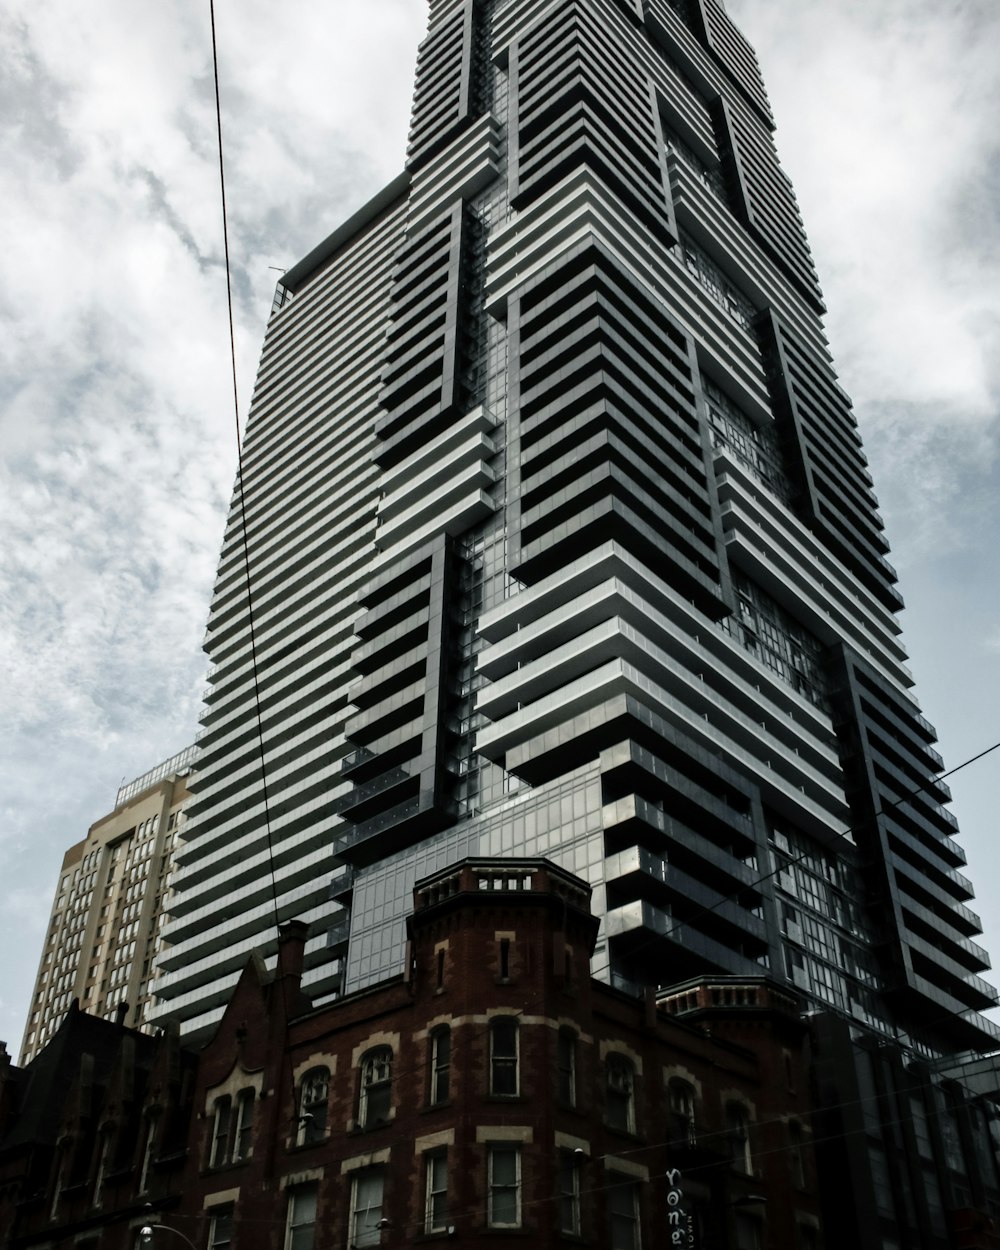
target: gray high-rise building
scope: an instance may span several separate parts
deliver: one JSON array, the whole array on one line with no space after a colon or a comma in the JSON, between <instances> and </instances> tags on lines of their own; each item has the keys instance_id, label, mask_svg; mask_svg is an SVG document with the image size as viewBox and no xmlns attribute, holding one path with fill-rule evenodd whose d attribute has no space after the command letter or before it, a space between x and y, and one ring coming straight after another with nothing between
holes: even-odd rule
<instances>
[{"instance_id":1,"label":"gray high-rise building","mask_svg":"<svg viewBox=\"0 0 1000 1250\"><path fill-rule=\"evenodd\" d=\"M420 48L406 171L283 277L267 332L207 630L212 674L198 774L156 992L191 1034L213 1023L250 949L276 945L276 915L310 920L306 984L315 997L359 989L402 970L412 882L465 855L547 856L591 881L603 925L593 971L625 989L671 985L704 970L787 981L822 1015L820 1067L837 1134L866 1139L870 1246L947 1245L946 1211L993 1203L998 1179L958 1168L988 1126L939 1075L998 1043L983 951L932 728L920 713L899 639L900 598L850 401L836 380L821 322L824 306L792 190L774 152L772 116L753 52L717 0L431 0L429 32ZM861 1116L880 1097L906 1103L909 1162L897 1166L899 1118Z\"/></svg>"}]
</instances>

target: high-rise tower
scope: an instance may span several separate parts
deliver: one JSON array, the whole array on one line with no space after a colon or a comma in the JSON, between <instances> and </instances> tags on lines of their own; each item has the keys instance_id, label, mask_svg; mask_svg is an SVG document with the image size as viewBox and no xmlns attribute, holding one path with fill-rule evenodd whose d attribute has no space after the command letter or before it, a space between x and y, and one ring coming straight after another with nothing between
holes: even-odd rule
<instances>
[{"instance_id":1,"label":"high-rise tower","mask_svg":"<svg viewBox=\"0 0 1000 1250\"><path fill-rule=\"evenodd\" d=\"M152 1006L151 976L173 870L173 850L190 798L186 783L197 758L197 747L188 747L118 789L114 809L91 826L86 837L69 848L64 855L38 970L21 1055L22 1065L33 1059L53 1037L74 998L84 1011L110 1019L120 1016L129 1025L142 1027Z\"/></svg>"},{"instance_id":2,"label":"high-rise tower","mask_svg":"<svg viewBox=\"0 0 1000 1250\"><path fill-rule=\"evenodd\" d=\"M979 932L932 731L914 699L896 617L901 604L850 402L836 380L822 328L823 303L792 191L775 155L772 118L753 52L717 0L431 0L429 33L420 48L406 172L283 277L268 328L207 631L212 670L196 793L157 992L192 1032L212 1023L250 948L275 941L275 912L312 921L306 981L316 995L361 987L400 970L412 882L465 854L548 856L591 880L603 925L594 970L623 987L672 983L704 970L785 977L831 1019L830 1053L875 1039L932 1065L997 1044Z\"/></svg>"}]
</instances>

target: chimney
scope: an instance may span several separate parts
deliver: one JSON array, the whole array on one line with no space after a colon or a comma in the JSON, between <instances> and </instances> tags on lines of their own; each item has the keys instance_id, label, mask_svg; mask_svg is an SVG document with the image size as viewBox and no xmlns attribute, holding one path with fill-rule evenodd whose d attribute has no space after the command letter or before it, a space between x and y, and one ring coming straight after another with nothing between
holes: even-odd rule
<instances>
[{"instance_id":1,"label":"chimney","mask_svg":"<svg viewBox=\"0 0 1000 1250\"><path fill-rule=\"evenodd\" d=\"M279 977L291 979L297 988L301 980L304 962L304 949L309 928L307 921L291 920L282 925L279 930L278 956L277 973Z\"/></svg>"}]
</instances>

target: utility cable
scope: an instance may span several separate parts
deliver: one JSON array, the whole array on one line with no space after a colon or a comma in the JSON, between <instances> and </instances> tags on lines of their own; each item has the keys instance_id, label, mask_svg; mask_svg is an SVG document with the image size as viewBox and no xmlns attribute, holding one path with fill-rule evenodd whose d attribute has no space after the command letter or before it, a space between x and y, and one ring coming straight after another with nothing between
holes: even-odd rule
<instances>
[{"instance_id":1,"label":"utility cable","mask_svg":"<svg viewBox=\"0 0 1000 1250\"><path fill-rule=\"evenodd\" d=\"M807 1154L817 1147L856 1138L868 1132L863 1125L817 1136L810 1134L800 1142L751 1150L751 1160L755 1165L761 1160L799 1152ZM582 1156L578 1165L580 1169L603 1165L613 1171L616 1160L677 1146L677 1139L667 1139L598 1155ZM646 1185L670 1177L678 1165L674 1164L663 1171L654 1171L644 1177L619 1172L620 1180L581 1185L577 1195L580 1199L626 1184ZM847 1102L831 1104L818 1110L825 1113L896 1098L924 1089L923 1084L881 1092ZM418 1216L404 1224L392 1222L385 1227L390 1246L400 1237L406 1238L424 1231L426 1221ZM477 1203L449 1209L448 1222L452 1224L471 1219L485 1222L487 1213L485 1203ZM234 1225L249 1227L279 1227L287 1224L285 1215L256 1218L233 1213ZM684 1180L698 1179L699 1175L728 1167L722 1157L712 1162L682 1165L679 1169ZM892 1118L878 1119L879 1145L884 1149L893 1143L885 1141L884 1131L904 1125L910 1117L903 1111ZM944 1111L936 1105L926 1108L929 1118L975 1105L980 1097L973 1096L952 1102ZM565 1195L554 1193L520 1202L522 1212L546 1207L561 1200ZM723 1140L732 1136L729 1130L723 1129L705 1133L695 1132L696 1141L702 1145L714 1139ZM339 1175L339 1164L353 1155L325 1155L322 1162L333 1175ZM787 1123L788 1116L781 1116L768 1121L754 1121L749 1126L753 1132ZM751 1184L764 1179L757 1171L748 1173L732 1168L732 1176ZM210 1212L191 1214L171 1213L171 1219L197 1222ZM805 1197L819 1200L818 1187L803 1191ZM520 1186L523 1194L525 1184L523 1177Z\"/></svg>"},{"instance_id":2,"label":"utility cable","mask_svg":"<svg viewBox=\"0 0 1000 1250\"><path fill-rule=\"evenodd\" d=\"M214 0L209 0L219 173L226 282L228 319L236 444L240 523L245 572L247 616L254 708L260 766L261 792L268 859L272 907L277 940L280 925L267 773L252 585L241 436L230 255L219 69ZM284 978L280 979L284 997Z\"/></svg>"}]
</instances>

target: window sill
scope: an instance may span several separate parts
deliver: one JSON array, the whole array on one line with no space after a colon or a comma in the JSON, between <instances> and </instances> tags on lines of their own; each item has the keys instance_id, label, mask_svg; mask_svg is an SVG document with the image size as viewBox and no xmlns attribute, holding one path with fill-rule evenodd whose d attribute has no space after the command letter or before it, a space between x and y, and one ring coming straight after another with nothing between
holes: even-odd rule
<instances>
[{"instance_id":1,"label":"window sill","mask_svg":"<svg viewBox=\"0 0 1000 1250\"><path fill-rule=\"evenodd\" d=\"M200 1170L200 1176L207 1177L240 1170L247 1167L250 1162L250 1158L234 1161L230 1161L216 1165L211 1165Z\"/></svg>"},{"instance_id":2,"label":"window sill","mask_svg":"<svg viewBox=\"0 0 1000 1250\"><path fill-rule=\"evenodd\" d=\"M386 1119L380 1120L370 1125L357 1125L348 1131L348 1136L361 1136L370 1135L392 1127L395 1119Z\"/></svg>"},{"instance_id":3,"label":"window sill","mask_svg":"<svg viewBox=\"0 0 1000 1250\"><path fill-rule=\"evenodd\" d=\"M330 1134L325 1134L308 1141L291 1143L287 1148L289 1153L302 1152L328 1143L330 1139Z\"/></svg>"},{"instance_id":4,"label":"window sill","mask_svg":"<svg viewBox=\"0 0 1000 1250\"><path fill-rule=\"evenodd\" d=\"M625 1129L608 1124L605 1122L604 1126L607 1131L614 1134L619 1137L634 1143L645 1143L645 1137L634 1130Z\"/></svg>"}]
</instances>

